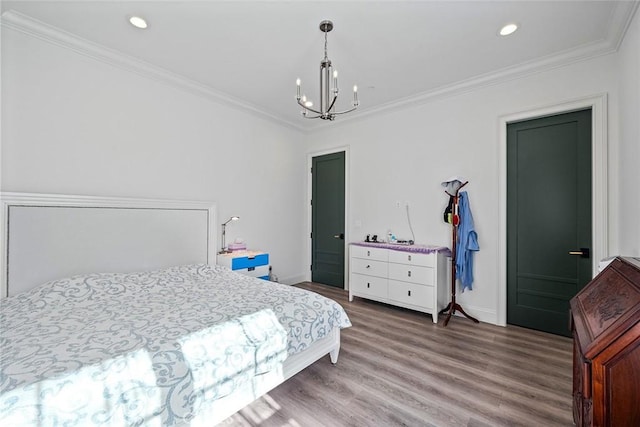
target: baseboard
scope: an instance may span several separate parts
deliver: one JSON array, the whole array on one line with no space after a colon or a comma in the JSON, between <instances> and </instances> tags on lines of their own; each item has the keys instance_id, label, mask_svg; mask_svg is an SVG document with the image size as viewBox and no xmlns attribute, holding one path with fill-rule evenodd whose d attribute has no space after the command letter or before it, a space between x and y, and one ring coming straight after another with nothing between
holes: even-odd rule
<instances>
[{"instance_id":1,"label":"baseboard","mask_svg":"<svg viewBox=\"0 0 640 427\"><path fill-rule=\"evenodd\" d=\"M306 279L304 275L298 275L296 276L292 276L279 279L280 283L288 285L292 285L306 281Z\"/></svg>"}]
</instances>

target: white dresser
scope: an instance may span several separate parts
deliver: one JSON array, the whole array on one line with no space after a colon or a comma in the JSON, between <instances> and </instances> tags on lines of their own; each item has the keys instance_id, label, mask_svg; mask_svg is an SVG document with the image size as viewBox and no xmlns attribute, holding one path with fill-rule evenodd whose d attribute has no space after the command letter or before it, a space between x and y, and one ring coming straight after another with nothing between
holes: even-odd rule
<instances>
[{"instance_id":1,"label":"white dresser","mask_svg":"<svg viewBox=\"0 0 640 427\"><path fill-rule=\"evenodd\" d=\"M432 314L433 323L437 323L439 310L443 309L448 302L447 260L448 248L423 246L397 246L382 244L372 244L365 246L361 244L350 244L349 301L353 301L354 296L360 297Z\"/></svg>"}]
</instances>

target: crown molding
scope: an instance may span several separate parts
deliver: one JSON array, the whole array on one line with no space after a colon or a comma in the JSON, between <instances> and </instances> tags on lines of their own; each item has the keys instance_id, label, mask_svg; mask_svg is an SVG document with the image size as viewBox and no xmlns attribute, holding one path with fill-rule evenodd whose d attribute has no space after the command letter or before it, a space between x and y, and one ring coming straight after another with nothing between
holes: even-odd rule
<instances>
[{"instance_id":1,"label":"crown molding","mask_svg":"<svg viewBox=\"0 0 640 427\"><path fill-rule=\"evenodd\" d=\"M635 15L640 6L640 0L634 0L619 4L612 13L609 24L609 32L606 37L615 48L616 52L620 47L625 37L627 31L632 22Z\"/></svg>"},{"instance_id":2,"label":"crown molding","mask_svg":"<svg viewBox=\"0 0 640 427\"><path fill-rule=\"evenodd\" d=\"M352 115L341 118L340 122L333 125L338 126L363 120L375 115L397 111L425 104L435 100L470 92L494 85L563 67L579 62L614 53L618 51L623 41L627 31L640 5L640 0L634 0L629 2L619 3L612 13L608 28L610 29L605 39L563 51L559 53L540 58L500 70L496 72L492 72L431 90L419 93L372 108L360 110ZM320 123L308 128L307 132L319 132L323 130Z\"/></svg>"},{"instance_id":3,"label":"crown molding","mask_svg":"<svg viewBox=\"0 0 640 427\"><path fill-rule=\"evenodd\" d=\"M322 123L299 122L285 119L267 112L258 107L185 77L93 42L10 9L2 14L2 25L6 27L40 39L118 68L170 85L220 104L242 111L303 133L314 133L324 130ZM610 16L609 31L605 39L541 58L444 86L380 105L376 107L360 109L349 116L343 116L339 122L332 122L332 127L340 126L381 114L418 106L435 100L453 96L573 64L582 61L617 52L640 4L639 0L619 3Z\"/></svg>"},{"instance_id":4,"label":"crown molding","mask_svg":"<svg viewBox=\"0 0 640 427\"><path fill-rule=\"evenodd\" d=\"M2 26L39 39L126 71L134 73L143 77L164 83L193 94L204 97L219 104L239 110L298 131L304 131L304 127L264 111L256 106L233 97L193 80L125 54L117 50L108 48L13 10L9 10L2 13Z\"/></svg>"},{"instance_id":5,"label":"crown molding","mask_svg":"<svg viewBox=\"0 0 640 427\"><path fill-rule=\"evenodd\" d=\"M492 72L431 90L423 92L375 107L363 110L340 121L340 124L361 120L383 113L388 113L422 105L436 100L474 91L487 87L519 79L551 70L564 67L578 62L613 53L617 50L609 41L601 41L561 53L503 69L497 72ZM321 126L315 126L308 131L322 131Z\"/></svg>"}]
</instances>

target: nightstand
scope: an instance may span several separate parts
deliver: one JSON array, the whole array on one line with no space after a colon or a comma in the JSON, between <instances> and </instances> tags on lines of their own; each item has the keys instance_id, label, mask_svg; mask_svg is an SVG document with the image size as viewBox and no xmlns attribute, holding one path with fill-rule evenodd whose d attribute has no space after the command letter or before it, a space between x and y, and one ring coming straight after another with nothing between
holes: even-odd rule
<instances>
[{"instance_id":1,"label":"nightstand","mask_svg":"<svg viewBox=\"0 0 640 427\"><path fill-rule=\"evenodd\" d=\"M220 265L225 266L238 273L266 280L269 280L269 254L264 252L247 250L245 251L238 251L222 254L218 254L217 259L217 264Z\"/></svg>"}]
</instances>

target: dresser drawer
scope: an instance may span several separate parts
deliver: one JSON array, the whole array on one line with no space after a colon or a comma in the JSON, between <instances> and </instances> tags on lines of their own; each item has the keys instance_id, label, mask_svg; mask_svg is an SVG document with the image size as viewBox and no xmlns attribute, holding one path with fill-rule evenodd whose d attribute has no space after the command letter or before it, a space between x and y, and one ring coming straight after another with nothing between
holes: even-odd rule
<instances>
[{"instance_id":1,"label":"dresser drawer","mask_svg":"<svg viewBox=\"0 0 640 427\"><path fill-rule=\"evenodd\" d=\"M245 269L269 264L269 255L265 253L253 256L249 255L250 256L237 257L233 258L231 264L231 269L234 270Z\"/></svg>"},{"instance_id":2,"label":"dresser drawer","mask_svg":"<svg viewBox=\"0 0 640 427\"><path fill-rule=\"evenodd\" d=\"M379 277L375 277L356 274L352 274L350 280L349 286L352 294L362 295L366 295L374 297L387 298L387 279Z\"/></svg>"},{"instance_id":3,"label":"dresser drawer","mask_svg":"<svg viewBox=\"0 0 640 427\"><path fill-rule=\"evenodd\" d=\"M434 289L433 286L427 286L390 280L388 282L388 297L389 299L400 303L407 304L429 310L433 310Z\"/></svg>"},{"instance_id":4,"label":"dresser drawer","mask_svg":"<svg viewBox=\"0 0 640 427\"><path fill-rule=\"evenodd\" d=\"M242 269L237 269L233 270L234 272L253 277L268 279L269 275L269 265L264 265L262 266L254 267L250 267Z\"/></svg>"},{"instance_id":5,"label":"dresser drawer","mask_svg":"<svg viewBox=\"0 0 640 427\"><path fill-rule=\"evenodd\" d=\"M391 263L396 263L413 265L430 267L434 267L435 254L430 254L414 253L402 251L389 250L388 261Z\"/></svg>"},{"instance_id":6,"label":"dresser drawer","mask_svg":"<svg viewBox=\"0 0 640 427\"><path fill-rule=\"evenodd\" d=\"M388 263L382 261L378 261L367 259L355 258L351 258L351 272L361 274L380 277L386 278L388 270Z\"/></svg>"},{"instance_id":7,"label":"dresser drawer","mask_svg":"<svg viewBox=\"0 0 640 427\"><path fill-rule=\"evenodd\" d=\"M350 248L350 253L351 257L361 258L388 262L388 250L381 248L365 247L361 246L351 245Z\"/></svg>"},{"instance_id":8,"label":"dresser drawer","mask_svg":"<svg viewBox=\"0 0 640 427\"><path fill-rule=\"evenodd\" d=\"M388 263L388 279L416 283L427 285L434 285L435 281L434 276L434 269L429 267L415 266L400 264Z\"/></svg>"},{"instance_id":9,"label":"dresser drawer","mask_svg":"<svg viewBox=\"0 0 640 427\"><path fill-rule=\"evenodd\" d=\"M220 254L217 257L217 264L227 267L238 273L261 278L268 278L269 274L269 254L264 252L246 250L248 251L242 251Z\"/></svg>"}]
</instances>

